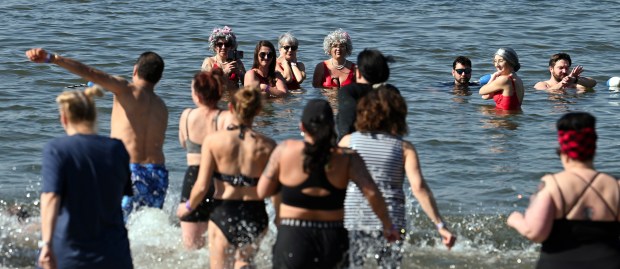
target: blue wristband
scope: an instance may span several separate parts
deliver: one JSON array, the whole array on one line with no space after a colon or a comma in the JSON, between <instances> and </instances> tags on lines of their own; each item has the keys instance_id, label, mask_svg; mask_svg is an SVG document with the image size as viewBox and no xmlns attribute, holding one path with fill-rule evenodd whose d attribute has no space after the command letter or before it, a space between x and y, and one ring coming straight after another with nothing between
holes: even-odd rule
<instances>
[{"instance_id":1,"label":"blue wristband","mask_svg":"<svg viewBox=\"0 0 620 269\"><path fill-rule=\"evenodd\" d=\"M51 59L52 55L51 53L47 53L47 56L45 60L45 63L51 63Z\"/></svg>"}]
</instances>

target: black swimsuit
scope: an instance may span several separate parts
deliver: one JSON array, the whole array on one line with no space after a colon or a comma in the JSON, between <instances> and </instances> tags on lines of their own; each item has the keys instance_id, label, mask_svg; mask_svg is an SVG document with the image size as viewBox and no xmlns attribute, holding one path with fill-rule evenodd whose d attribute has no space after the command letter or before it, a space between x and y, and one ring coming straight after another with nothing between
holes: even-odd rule
<instances>
[{"instance_id":1,"label":"black swimsuit","mask_svg":"<svg viewBox=\"0 0 620 269\"><path fill-rule=\"evenodd\" d=\"M253 201L231 200L227 200L215 199L213 211L210 216L210 220L216 224L233 247L240 247L247 244L255 243L261 236L268 226L268 215L266 211L264 200ZM240 174L234 175L228 175L214 172L212 177L216 180L224 181L235 187L256 187L259 179ZM239 138L244 140L246 130L250 129L242 125L229 125L226 130L240 130Z\"/></svg>"},{"instance_id":2,"label":"black swimsuit","mask_svg":"<svg viewBox=\"0 0 620 269\"><path fill-rule=\"evenodd\" d=\"M618 219L619 210L614 211L613 209L596 189L592 188L591 184L595 181L599 174L598 172L594 177L587 185L575 201L571 203L567 210L567 203L563 194L555 178L553 178L558 189L562 200L562 206L563 218L554 220L551 232L549 236L542 244L541 252L537 268L560 268L564 269L579 268L594 268L598 269L611 268L615 269L620 268L620 223ZM602 199L608 209L615 217L615 221L570 220L566 218L587 190L592 190Z\"/></svg>"}]
</instances>

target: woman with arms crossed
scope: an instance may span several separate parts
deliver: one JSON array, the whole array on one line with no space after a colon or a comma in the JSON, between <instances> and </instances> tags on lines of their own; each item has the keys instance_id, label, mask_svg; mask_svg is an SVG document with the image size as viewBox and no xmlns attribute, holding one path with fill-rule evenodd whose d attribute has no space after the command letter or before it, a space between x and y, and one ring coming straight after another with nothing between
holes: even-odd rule
<instances>
[{"instance_id":1,"label":"woman with arms crossed","mask_svg":"<svg viewBox=\"0 0 620 269\"><path fill-rule=\"evenodd\" d=\"M516 73L520 68L519 58L514 50L510 48L500 48L495 54L493 63L498 72L493 73L488 83L481 87L479 93L483 99L492 99L495 101L497 109L506 110L520 110L524 95L524 90L523 83L519 76Z\"/></svg>"},{"instance_id":2,"label":"woman with arms crossed","mask_svg":"<svg viewBox=\"0 0 620 269\"><path fill-rule=\"evenodd\" d=\"M253 120L262 108L262 96L258 89L247 87L238 90L232 98L229 108L233 116L232 123L224 130L206 136L202 144L200 168L197 180L185 205L177 209L177 216L181 218L188 215L201 203L208 191L211 180L214 180L215 189L214 198L214 207L211 213L208 230L210 262L211 268L239 268L245 266L253 266L253 260L267 227L268 221L264 200L258 197L256 190L258 179L264 168L275 145L273 140L251 129Z\"/></svg>"},{"instance_id":3,"label":"woman with arms crossed","mask_svg":"<svg viewBox=\"0 0 620 269\"><path fill-rule=\"evenodd\" d=\"M528 239L542 244L541 252L537 268L560 268L564 269L581 268L592 268L603 269L620 268L620 181L612 176L595 170L593 163L595 153L597 136L595 129L595 119L592 115L582 112L567 113L557 121L559 148L558 152L564 171L543 176L539 193L532 197L531 203L525 213L513 212L508 218L507 223Z\"/></svg>"},{"instance_id":4,"label":"woman with arms crossed","mask_svg":"<svg viewBox=\"0 0 620 269\"><path fill-rule=\"evenodd\" d=\"M297 59L297 53L299 46L298 39L289 32L288 32L281 35L278 42L280 55L277 59L276 71L282 74L287 86L288 90L297 90L301 89L301 84L306 78L305 65Z\"/></svg>"},{"instance_id":5,"label":"woman with arms crossed","mask_svg":"<svg viewBox=\"0 0 620 269\"><path fill-rule=\"evenodd\" d=\"M276 242L273 251L273 268L281 269L286 268L339 268L345 263L349 240L343 224L346 187L350 180L356 183L367 198L375 214L379 217L384 237L389 241L394 241L398 235L388 215L384 200L365 167L361 157L351 150L339 148L336 144L336 136L332 109L326 100L313 99L307 104L303 113L300 127L304 135L304 140L287 140L278 145L271 157L268 165L259 182L258 191L259 197L266 197L276 194L280 189L281 203L277 209L280 220Z\"/></svg>"}]
</instances>

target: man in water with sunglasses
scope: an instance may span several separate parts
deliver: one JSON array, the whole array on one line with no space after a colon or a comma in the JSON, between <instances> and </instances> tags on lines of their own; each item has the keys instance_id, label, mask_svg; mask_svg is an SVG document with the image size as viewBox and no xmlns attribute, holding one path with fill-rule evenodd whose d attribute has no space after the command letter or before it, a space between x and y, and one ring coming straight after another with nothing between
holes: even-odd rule
<instances>
[{"instance_id":1,"label":"man in water with sunglasses","mask_svg":"<svg viewBox=\"0 0 620 269\"><path fill-rule=\"evenodd\" d=\"M468 90L470 86L478 86L479 84L471 82L470 81L472 73L472 67L471 69L472 64L470 59L464 56L459 56L453 61L452 70L452 75L454 78L454 89L461 91Z\"/></svg>"}]
</instances>

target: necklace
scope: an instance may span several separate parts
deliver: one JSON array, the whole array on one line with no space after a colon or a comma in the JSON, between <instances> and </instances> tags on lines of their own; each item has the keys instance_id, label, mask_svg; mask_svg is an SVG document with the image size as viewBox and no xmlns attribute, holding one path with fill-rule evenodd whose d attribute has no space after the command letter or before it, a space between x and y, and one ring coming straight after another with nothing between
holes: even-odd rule
<instances>
[{"instance_id":1,"label":"necklace","mask_svg":"<svg viewBox=\"0 0 620 269\"><path fill-rule=\"evenodd\" d=\"M334 64L333 58L331 59L330 59L332 66L333 66L338 70L343 70L341 69L345 68L345 67L347 61L345 60L344 64L340 65L338 65Z\"/></svg>"}]
</instances>

